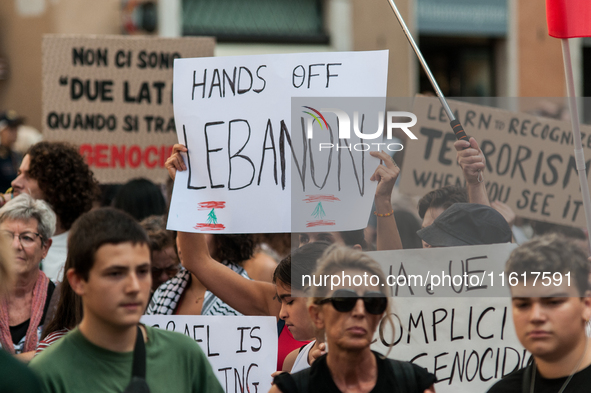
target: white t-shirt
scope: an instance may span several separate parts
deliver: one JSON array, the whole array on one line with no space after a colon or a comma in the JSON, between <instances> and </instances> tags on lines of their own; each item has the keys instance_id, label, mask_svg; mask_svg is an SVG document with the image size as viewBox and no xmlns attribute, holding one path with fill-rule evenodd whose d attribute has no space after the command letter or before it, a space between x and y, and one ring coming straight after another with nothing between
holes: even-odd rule
<instances>
[{"instance_id":1,"label":"white t-shirt","mask_svg":"<svg viewBox=\"0 0 591 393\"><path fill-rule=\"evenodd\" d=\"M315 344L316 340L314 340L309 343L304 346L304 347L299 353L294 363L290 372L292 374L305 369L309 368L310 366L308 362L308 355L310 350Z\"/></svg>"},{"instance_id":2,"label":"white t-shirt","mask_svg":"<svg viewBox=\"0 0 591 393\"><path fill-rule=\"evenodd\" d=\"M55 282L63 280L64 271L63 270L66 260L67 254L67 241L69 230L63 233L52 237L52 244L45 259L42 262L42 271L47 275L49 279Z\"/></svg>"}]
</instances>

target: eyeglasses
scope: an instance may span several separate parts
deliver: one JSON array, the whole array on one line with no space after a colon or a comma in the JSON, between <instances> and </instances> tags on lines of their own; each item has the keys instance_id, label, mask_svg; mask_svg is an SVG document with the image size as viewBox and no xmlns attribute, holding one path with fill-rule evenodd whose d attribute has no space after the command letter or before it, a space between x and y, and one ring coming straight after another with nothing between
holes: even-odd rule
<instances>
[{"instance_id":1,"label":"eyeglasses","mask_svg":"<svg viewBox=\"0 0 591 393\"><path fill-rule=\"evenodd\" d=\"M176 275L180 270L180 265L176 264L178 265L175 265L163 268L159 268L153 267L151 268L151 272L153 276L158 277L164 272L168 275L166 276L172 277Z\"/></svg>"},{"instance_id":2,"label":"eyeglasses","mask_svg":"<svg viewBox=\"0 0 591 393\"><path fill-rule=\"evenodd\" d=\"M340 289L334 292L332 296L318 301L317 304L324 304L330 302L336 311L341 312L348 312L353 310L358 300L362 299L367 312L374 315L380 315L386 310L388 301L384 294L376 291L366 292L360 297L355 291L348 289Z\"/></svg>"},{"instance_id":3,"label":"eyeglasses","mask_svg":"<svg viewBox=\"0 0 591 393\"><path fill-rule=\"evenodd\" d=\"M13 241L15 236L18 236L19 241L22 246L26 248L31 247L36 244L36 239L38 236L43 244L43 237L39 233L29 232L24 232L19 234L6 230L1 230L0 233L5 239L11 242Z\"/></svg>"}]
</instances>

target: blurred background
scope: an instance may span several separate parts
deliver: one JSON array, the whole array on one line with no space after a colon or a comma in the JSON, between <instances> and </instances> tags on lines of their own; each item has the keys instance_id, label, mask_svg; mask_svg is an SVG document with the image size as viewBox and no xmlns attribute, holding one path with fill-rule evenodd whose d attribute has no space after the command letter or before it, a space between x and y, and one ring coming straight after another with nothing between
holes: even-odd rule
<instances>
[{"instance_id":1,"label":"blurred background","mask_svg":"<svg viewBox=\"0 0 591 393\"><path fill-rule=\"evenodd\" d=\"M388 96L408 96L432 90L401 30L387 0L57 0L1 0L0 5L0 108L12 108L27 118L27 124L41 130L41 40L44 33L139 34L169 37L204 35L217 37L216 56L277 53L390 49ZM545 15L545 2L540 0L397 0L396 4L407 22L443 92L446 96L561 97L565 95L564 72L560 41L548 36ZM591 85L591 69L591 39L571 39L577 96L591 96ZM590 117L591 107L581 111Z\"/></svg>"}]
</instances>

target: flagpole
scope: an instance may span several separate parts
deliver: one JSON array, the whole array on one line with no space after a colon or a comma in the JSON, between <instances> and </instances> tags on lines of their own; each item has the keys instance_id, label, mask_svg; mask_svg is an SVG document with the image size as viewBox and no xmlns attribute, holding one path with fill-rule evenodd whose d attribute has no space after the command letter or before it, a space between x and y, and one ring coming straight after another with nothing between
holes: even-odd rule
<instances>
[{"instance_id":1,"label":"flagpole","mask_svg":"<svg viewBox=\"0 0 591 393\"><path fill-rule=\"evenodd\" d=\"M398 10L394 0L388 0L391 7L408 41L415 53L422 67L437 95L443 108L447 115L450 121L450 125L455 135L458 140L463 139L469 140L459 120L456 119L447 102L421 52L412 36L399 11ZM479 177L481 176L481 171Z\"/></svg>"},{"instance_id":2,"label":"flagpole","mask_svg":"<svg viewBox=\"0 0 591 393\"><path fill-rule=\"evenodd\" d=\"M582 146L578 112L576 100L574 83L571 59L570 50L568 39L561 39L562 48L565 71L568 98L572 125L572 131L575 149L574 153L583 201L588 237L588 247L589 245L589 239L591 235L591 201L585 165L585 159Z\"/></svg>"}]
</instances>

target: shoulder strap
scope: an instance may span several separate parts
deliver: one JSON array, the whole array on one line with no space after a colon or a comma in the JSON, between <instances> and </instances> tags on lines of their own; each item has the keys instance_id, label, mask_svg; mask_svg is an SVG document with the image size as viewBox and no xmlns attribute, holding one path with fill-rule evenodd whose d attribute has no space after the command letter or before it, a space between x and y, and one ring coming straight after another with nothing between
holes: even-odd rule
<instances>
[{"instance_id":1,"label":"shoulder strap","mask_svg":"<svg viewBox=\"0 0 591 393\"><path fill-rule=\"evenodd\" d=\"M535 363L531 362L524 370L524 372L522 378L522 390L521 388L522 393L528 393L530 392L531 384L532 371Z\"/></svg>"},{"instance_id":2,"label":"shoulder strap","mask_svg":"<svg viewBox=\"0 0 591 393\"><path fill-rule=\"evenodd\" d=\"M402 393L414 393L418 391L418 385L416 379L415 371L411 363L407 362L400 361L392 359L386 359L389 366L393 373L396 382L398 386L398 391Z\"/></svg>"},{"instance_id":3,"label":"shoulder strap","mask_svg":"<svg viewBox=\"0 0 591 393\"><path fill-rule=\"evenodd\" d=\"M143 334L138 324L137 329L137 336L133 354L132 377L130 382L124 391L124 393L150 393L150 390L145 379L146 373L146 354Z\"/></svg>"},{"instance_id":4,"label":"shoulder strap","mask_svg":"<svg viewBox=\"0 0 591 393\"><path fill-rule=\"evenodd\" d=\"M134 349L132 371L132 377L135 376L145 379L146 373L146 355L144 339L141 329L138 324L137 328L137 332L136 341Z\"/></svg>"}]
</instances>

